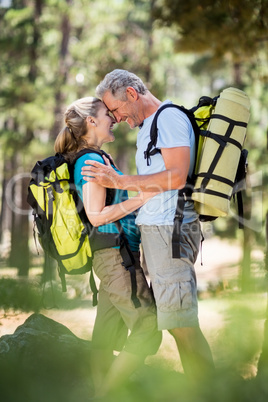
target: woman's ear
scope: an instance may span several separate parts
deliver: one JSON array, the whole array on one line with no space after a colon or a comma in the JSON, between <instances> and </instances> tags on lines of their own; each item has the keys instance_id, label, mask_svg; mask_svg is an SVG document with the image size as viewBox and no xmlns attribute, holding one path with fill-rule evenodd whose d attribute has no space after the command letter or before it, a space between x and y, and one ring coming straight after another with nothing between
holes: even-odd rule
<instances>
[{"instance_id":1,"label":"woman's ear","mask_svg":"<svg viewBox=\"0 0 268 402\"><path fill-rule=\"evenodd\" d=\"M96 126L97 125L93 117L92 116L88 116L86 119L88 124L90 124L92 126Z\"/></svg>"}]
</instances>

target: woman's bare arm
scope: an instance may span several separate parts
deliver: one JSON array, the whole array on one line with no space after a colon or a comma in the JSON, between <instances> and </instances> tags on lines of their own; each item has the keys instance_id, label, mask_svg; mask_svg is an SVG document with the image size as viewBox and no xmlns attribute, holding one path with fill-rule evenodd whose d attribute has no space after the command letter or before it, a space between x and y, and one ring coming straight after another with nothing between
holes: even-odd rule
<instances>
[{"instance_id":1,"label":"woman's bare arm","mask_svg":"<svg viewBox=\"0 0 268 402\"><path fill-rule=\"evenodd\" d=\"M139 193L138 195L131 198L118 204L108 205L110 206L105 206L106 194L106 189L98 184L93 182L88 182L83 185L83 193L84 207L88 218L92 225L96 227L118 220L141 207L143 205L150 199L158 193Z\"/></svg>"}]
</instances>

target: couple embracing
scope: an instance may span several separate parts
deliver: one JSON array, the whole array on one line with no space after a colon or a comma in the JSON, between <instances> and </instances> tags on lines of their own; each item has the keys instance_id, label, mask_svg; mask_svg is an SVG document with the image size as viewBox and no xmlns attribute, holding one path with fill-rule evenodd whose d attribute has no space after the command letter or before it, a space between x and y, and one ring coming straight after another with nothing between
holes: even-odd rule
<instances>
[{"instance_id":1,"label":"couple embracing","mask_svg":"<svg viewBox=\"0 0 268 402\"><path fill-rule=\"evenodd\" d=\"M83 202L88 219L99 231L117 233L117 228L114 222L119 220L135 259L137 286L137 295L140 301L140 307L136 308L131 299L131 282L129 273L122 267L122 258L117 247L108 247L94 252L93 269L100 280L99 301L92 339L96 359L94 363L94 379L97 397L104 395L115 389L141 365L147 355L156 353L161 343L161 330L168 330L176 342L184 371L188 378L193 380L212 373L214 366L210 348L199 326L196 277L194 267L199 249L201 235L198 217L192 202L186 201L180 236L180 258L172 258L172 244L173 222L177 204L178 190L184 187L194 165L195 145L195 136L190 122L185 114L176 108L168 107L158 116L157 127L158 131L157 148L161 152L153 152L148 159L145 152L150 141L150 131L153 118L161 105L171 103L168 99L162 102L153 95L138 76L125 70L117 69L106 75L96 90L96 97L86 97L73 102L64 113L66 126L59 134L55 143L55 151L63 154L71 161L80 150L84 148L100 151L103 145L114 140L113 127L115 123L127 122L131 129L139 126L136 157L137 175L123 175L110 160L96 152L86 153L75 162L74 178L77 191ZM140 262L140 241L152 287L149 287ZM112 203L107 205L107 193L110 188L116 189ZM127 190L139 192L136 196L128 199ZM114 350L121 352L114 360ZM138 210L137 216L133 213Z\"/></svg>"}]
</instances>

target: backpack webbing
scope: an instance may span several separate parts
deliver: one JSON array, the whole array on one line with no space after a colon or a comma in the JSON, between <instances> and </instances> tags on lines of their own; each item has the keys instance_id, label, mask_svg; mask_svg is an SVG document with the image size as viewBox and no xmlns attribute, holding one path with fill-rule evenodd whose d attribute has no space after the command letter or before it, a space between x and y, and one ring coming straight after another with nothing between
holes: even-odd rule
<instances>
[{"instance_id":1,"label":"backpack webbing","mask_svg":"<svg viewBox=\"0 0 268 402\"><path fill-rule=\"evenodd\" d=\"M226 121L229 125L225 136L220 136L205 130L201 130L197 123L194 115L194 111L203 106L215 105L217 101L218 97L213 98L205 97L201 97L197 106L189 110L181 106L170 104L165 104L158 109L153 120L150 131L150 141L147 148L144 152L144 158L147 159L147 167L151 162L150 157L157 153L161 153L160 149L156 148L158 134L157 121L159 114L165 109L169 107L177 108L182 112L187 115L191 123L195 137L195 152L197 153L200 135L214 139L219 145L219 146L208 172L202 181L202 185L200 191L204 191L208 194L216 195L225 198L230 199L234 194L230 196L210 190L206 189L210 179L215 179L223 182L233 187L235 183L223 177L213 174L215 168L227 143L231 143L239 148L241 152L239 165L244 165L236 171L241 177L241 171L245 166L247 153L242 153L242 145L237 141L230 137L235 126L247 127L247 123L233 120L222 115L212 114L209 119L216 118ZM191 199L195 181L197 177L195 173L196 168L197 158L195 157L192 175L187 177L186 184L183 189L178 190L178 197L174 219L172 239L172 252L173 258L181 258L180 247L181 227L184 215L183 212L186 201ZM239 221L239 228L243 228L243 207L241 190L237 194ZM199 215L200 221L211 221L217 218L213 216L207 216ZM240 179L240 177L236 177L235 181ZM202 177L203 174L198 175Z\"/></svg>"}]
</instances>

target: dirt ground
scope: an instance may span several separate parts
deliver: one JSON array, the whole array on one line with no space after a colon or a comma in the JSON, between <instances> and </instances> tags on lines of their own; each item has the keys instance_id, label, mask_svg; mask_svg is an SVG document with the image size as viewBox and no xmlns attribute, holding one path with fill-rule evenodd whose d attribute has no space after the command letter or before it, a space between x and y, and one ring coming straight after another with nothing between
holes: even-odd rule
<instances>
[{"instance_id":1,"label":"dirt ground","mask_svg":"<svg viewBox=\"0 0 268 402\"><path fill-rule=\"evenodd\" d=\"M198 288L204 296L209 285L216 286L221 281L223 288L228 288L228 283L239 276L239 262L241 258L241 251L238 243L234 241L230 242L226 241L222 241L215 237L207 240L203 243L202 251L199 255L196 265L196 271L198 284ZM57 309L42 310L41 313L65 325L77 336L84 339L90 339L94 322L96 312L96 308L91 308L91 300L84 299L82 304L69 310ZM211 347L213 354L217 354L217 350L218 344L217 340L220 332L224 325L225 321L226 304L221 297L214 297L212 300L211 297L201 297L199 304L199 315L201 328ZM156 356L148 359L160 359L169 367L178 371L182 369L175 344L170 334L166 331L164 331L162 344ZM12 334L18 326L22 324L32 313L18 312L5 312L0 309L0 337L6 334ZM254 375L255 367L251 367L249 376ZM262 258L262 255L257 253L254 258ZM262 318L257 324L261 326L264 320ZM0 270L2 276L6 271ZM201 265L201 257L203 261L203 265Z\"/></svg>"}]
</instances>

